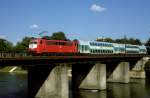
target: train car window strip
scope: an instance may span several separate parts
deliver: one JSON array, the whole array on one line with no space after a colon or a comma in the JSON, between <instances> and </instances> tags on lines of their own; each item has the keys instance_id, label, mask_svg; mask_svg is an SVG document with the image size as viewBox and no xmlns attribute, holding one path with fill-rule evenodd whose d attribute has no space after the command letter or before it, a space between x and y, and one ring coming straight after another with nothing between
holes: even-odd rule
<instances>
[{"instance_id":1,"label":"train car window strip","mask_svg":"<svg viewBox=\"0 0 150 98\"><path fill-rule=\"evenodd\" d=\"M48 41L47 40L46 45L57 45L57 43L56 42Z\"/></svg>"}]
</instances>

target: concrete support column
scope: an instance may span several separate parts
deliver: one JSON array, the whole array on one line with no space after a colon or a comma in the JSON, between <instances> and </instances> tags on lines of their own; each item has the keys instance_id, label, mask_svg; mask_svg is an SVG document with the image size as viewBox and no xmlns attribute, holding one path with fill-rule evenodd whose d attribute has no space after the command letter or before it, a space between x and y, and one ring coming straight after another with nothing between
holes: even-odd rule
<instances>
[{"instance_id":1,"label":"concrete support column","mask_svg":"<svg viewBox=\"0 0 150 98\"><path fill-rule=\"evenodd\" d=\"M149 59L150 58L144 57L140 60L138 61L137 62L131 70L130 73L130 78L145 78L146 77L144 68L146 63Z\"/></svg>"},{"instance_id":2,"label":"concrete support column","mask_svg":"<svg viewBox=\"0 0 150 98\"><path fill-rule=\"evenodd\" d=\"M98 63L96 64L91 68L90 72L89 72L81 83L79 87L79 88L84 89L90 89L94 90L92 89L101 90L105 90L106 88L106 66L107 65Z\"/></svg>"},{"instance_id":3,"label":"concrete support column","mask_svg":"<svg viewBox=\"0 0 150 98\"><path fill-rule=\"evenodd\" d=\"M56 66L50 73L48 77L45 81L44 83L38 92L36 96L38 98L69 98L69 92L68 94L69 90L68 91L69 87L68 81L67 70L67 66Z\"/></svg>"},{"instance_id":4,"label":"concrete support column","mask_svg":"<svg viewBox=\"0 0 150 98\"><path fill-rule=\"evenodd\" d=\"M58 66L54 66L51 68L50 69L48 74L46 78L45 79L46 80L42 80L44 82L40 83L42 85L38 87L40 88L36 88L37 85L34 84L39 84L41 77L43 77L43 74L42 76L41 73L46 74L48 69L44 68L45 69L44 71L42 67L45 67L43 66L42 66L38 68L32 69L35 70L39 70L34 72L34 75L30 75L32 74L31 72L33 71L30 71L29 76L30 76L30 80L29 81L33 78L33 79L31 80L35 81L31 83L30 82L29 87L30 88L29 91L30 94L30 89L31 90L35 88L37 89L35 94L34 95L34 97L33 96L33 95L30 95L30 98L57 98L69 98L69 88L68 81L67 70L67 66L65 65L60 65ZM36 80L37 81L33 80L35 76L36 78L37 76ZM39 72L40 73L35 73L35 72ZM50 67L52 66L48 66ZM38 78L39 76L39 80ZM42 78L43 79L45 78Z\"/></svg>"},{"instance_id":5,"label":"concrete support column","mask_svg":"<svg viewBox=\"0 0 150 98\"><path fill-rule=\"evenodd\" d=\"M114 82L127 83L129 82L129 63L127 62L120 62L122 63L118 63L120 64L115 68L113 72L110 76L107 81L110 82ZM109 66L109 65L108 64L108 66ZM111 66L110 65L110 67L111 67Z\"/></svg>"}]
</instances>

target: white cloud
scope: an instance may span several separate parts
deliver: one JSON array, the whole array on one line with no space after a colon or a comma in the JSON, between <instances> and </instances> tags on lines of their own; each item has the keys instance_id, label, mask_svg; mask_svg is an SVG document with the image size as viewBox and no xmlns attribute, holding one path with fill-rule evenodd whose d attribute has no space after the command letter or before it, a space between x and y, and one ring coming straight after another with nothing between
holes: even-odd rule
<instances>
[{"instance_id":1,"label":"white cloud","mask_svg":"<svg viewBox=\"0 0 150 98\"><path fill-rule=\"evenodd\" d=\"M35 24L33 24L28 27L31 29L35 29L39 28L39 25Z\"/></svg>"},{"instance_id":2,"label":"white cloud","mask_svg":"<svg viewBox=\"0 0 150 98\"><path fill-rule=\"evenodd\" d=\"M91 11L96 12L102 12L106 10L107 9L101 6L96 4L92 4L90 8Z\"/></svg>"}]
</instances>

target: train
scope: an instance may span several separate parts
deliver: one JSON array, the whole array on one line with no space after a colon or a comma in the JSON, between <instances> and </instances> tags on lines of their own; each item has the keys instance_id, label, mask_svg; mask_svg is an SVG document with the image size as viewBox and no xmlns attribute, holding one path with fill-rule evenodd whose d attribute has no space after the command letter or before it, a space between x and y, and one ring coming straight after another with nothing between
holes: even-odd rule
<instances>
[{"instance_id":1,"label":"train","mask_svg":"<svg viewBox=\"0 0 150 98\"><path fill-rule=\"evenodd\" d=\"M39 38L34 38L36 39L32 39L29 44L29 50L28 48L29 53L31 53L35 55L50 54L48 55L59 54L64 54L62 55L69 54L75 55L78 54L147 54L148 50L149 51L147 47L143 45L137 45L127 44L123 44L107 42L89 41L80 40L76 41L72 41L56 40L51 40Z\"/></svg>"}]
</instances>

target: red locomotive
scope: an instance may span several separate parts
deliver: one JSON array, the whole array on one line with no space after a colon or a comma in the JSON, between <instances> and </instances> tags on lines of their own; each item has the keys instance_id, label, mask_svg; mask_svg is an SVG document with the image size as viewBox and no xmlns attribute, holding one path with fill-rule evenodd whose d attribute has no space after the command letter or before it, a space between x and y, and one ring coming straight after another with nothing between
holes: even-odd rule
<instances>
[{"instance_id":1,"label":"red locomotive","mask_svg":"<svg viewBox=\"0 0 150 98\"><path fill-rule=\"evenodd\" d=\"M78 43L74 41L70 41L54 40L50 40L38 38L34 39L32 39L29 45L29 51L30 53L39 54L47 54L51 53L51 54L55 53L64 54L68 53L69 54L74 54L78 52L78 48L76 47L78 47Z\"/></svg>"}]
</instances>

